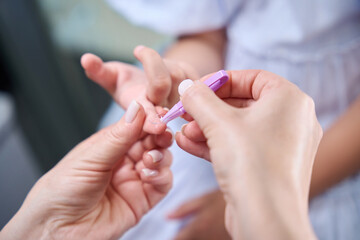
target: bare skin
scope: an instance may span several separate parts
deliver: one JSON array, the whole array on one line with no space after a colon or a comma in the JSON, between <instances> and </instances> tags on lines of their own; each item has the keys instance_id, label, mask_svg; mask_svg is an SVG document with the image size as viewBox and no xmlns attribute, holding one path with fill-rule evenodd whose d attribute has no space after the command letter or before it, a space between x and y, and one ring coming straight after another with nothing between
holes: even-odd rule
<instances>
[{"instance_id":1,"label":"bare skin","mask_svg":"<svg viewBox=\"0 0 360 240\"><path fill-rule=\"evenodd\" d=\"M129 122L126 116L119 122L95 134L78 145L70 152L51 170L47 173L37 182L28 195L22 207L0 233L0 239L117 239L128 229L136 224L141 218L148 211L165 196L172 186L172 176L169 169L171 162L171 154L165 148L171 145L171 137L162 138L159 142L154 136L142 134L142 130L145 118L144 110L140 108L133 119ZM160 156L155 163L153 156Z\"/></svg>"},{"instance_id":2,"label":"bare skin","mask_svg":"<svg viewBox=\"0 0 360 240\"><path fill-rule=\"evenodd\" d=\"M312 167L320 140L322 136L322 130L316 118L314 104L311 98L304 94L294 85L279 76L268 72L256 70L246 71L228 71L231 78L215 95L207 86L200 81L195 81L193 86L187 89L181 98L186 111L193 117L197 124L190 125L186 127L200 128L206 141L195 141L180 133L176 134L177 143L185 150L194 154L194 149L212 161L217 179L226 201L226 209L225 216L227 228L233 239L315 239L308 216L308 196Z\"/></svg>"}]
</instances>

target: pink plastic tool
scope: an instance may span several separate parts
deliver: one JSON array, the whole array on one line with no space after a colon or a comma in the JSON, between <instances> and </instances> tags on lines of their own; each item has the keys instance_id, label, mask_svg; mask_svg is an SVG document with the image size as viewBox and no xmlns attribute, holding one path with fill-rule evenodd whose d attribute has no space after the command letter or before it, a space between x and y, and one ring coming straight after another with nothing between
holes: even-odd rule
<instances>
[{"instance_id":1,"label":"pink plastic tool","mask_svg":"<svg viewBox=\"0 0 360 240\"><path fill-rule=\"evenodd\" d=\"M216 91L223 85L228 81L229 77L226 72L227 71L221 70L211 76L206 80L203 82L210 88L215 92ZM182 115L186 112L180 100L179 102L172 107L160 120L165 123L167 123L176 118Z\"/></svg>"}]
</instances>

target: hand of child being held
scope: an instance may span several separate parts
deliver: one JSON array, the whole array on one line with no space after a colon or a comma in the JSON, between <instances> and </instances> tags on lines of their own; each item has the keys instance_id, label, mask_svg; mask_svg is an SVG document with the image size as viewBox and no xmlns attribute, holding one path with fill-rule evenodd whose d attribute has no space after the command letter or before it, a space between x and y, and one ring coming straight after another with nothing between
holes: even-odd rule
<instances>
[{"instance_id":1,"label":"hand of child being held","mask_svg":"<svg viewBox=\"0 0 360 240\"><path fill-rule=\"evenodd\" d=\"M196 79L199 77L195 70L187 64L170 60L164 59L153 49L142 46L138 46L134 51L134 55L143 65L144 71L132 65L120 62L104 62L97 56L89 53L82 56L81 63L87 76L106 90L114 99L119 105L126 109L132 100L136 100L143 105L147 116L144 126L145 131L152 134L159 134L164 132L166 125L160 121L159 115L163 115L166 113L161 107L171 108L178 100L179 96L177 90L178 84L183 80L187 78Z\"/></svg>"}]
</instances>

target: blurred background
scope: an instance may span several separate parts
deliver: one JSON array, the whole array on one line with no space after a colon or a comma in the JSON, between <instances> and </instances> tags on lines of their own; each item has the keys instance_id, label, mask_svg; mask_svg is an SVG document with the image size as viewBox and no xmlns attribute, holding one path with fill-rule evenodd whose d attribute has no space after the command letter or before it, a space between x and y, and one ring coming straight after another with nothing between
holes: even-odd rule
<instances>
[{"instance_id":1,"label":"blurred background","mask_svg":"<svg viewBox=\"0 0 360 240\"><path fill-rule=\"evenodd\" d=\"M97 54L105 60L116 60L131 63L136 62L131 52L135 46L141 44L155 48L159 47L170 41L170 37L157 34L148 30L131 25L115 12L102 0L0 0L0 230L21 205L27 193L39 177L53 166L74 146L95 131L100 120L111 100L105 91L87 79L80 65L80 58L83 53L89 52Z\"/></svg>"}]
</instances>

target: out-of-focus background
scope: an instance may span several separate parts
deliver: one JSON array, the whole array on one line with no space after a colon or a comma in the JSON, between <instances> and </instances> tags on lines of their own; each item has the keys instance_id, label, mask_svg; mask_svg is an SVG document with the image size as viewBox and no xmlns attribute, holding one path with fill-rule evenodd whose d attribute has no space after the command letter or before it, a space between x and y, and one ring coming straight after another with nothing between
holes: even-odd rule
<instances>
[{"instance_id":1,"label":"out-of-focus background","mask_svg":"<svg viewBox=\"0 0 360 240\"><path fill-rule=\"evenodd\" d=\"M53 166L75 145L95 131L100 120L111 100L106 92L86 78L80 65L80 58L83 53L90 52L97 54L105 60L116 60L131 63L135 62L132 52L133 48L139 44L157 48L169 41L169 37L160 35L145 29L133 26L128 23L108 6L104 0L0 0L0 230L21 205L27 193L39 177Z\"/></svg>"}]
</instances>

